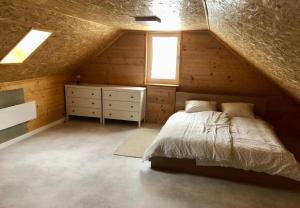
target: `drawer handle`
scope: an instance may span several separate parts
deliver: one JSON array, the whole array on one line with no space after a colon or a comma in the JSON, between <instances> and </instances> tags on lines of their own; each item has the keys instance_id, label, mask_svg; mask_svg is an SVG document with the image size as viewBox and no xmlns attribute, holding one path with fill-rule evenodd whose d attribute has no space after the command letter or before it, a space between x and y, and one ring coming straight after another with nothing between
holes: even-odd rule
<instances>
[{"instance_id":1,"label":"drawer handle","mask_svg":"<svg viewBox=\"0 0 300 208\"><path fill-rule=\"evenodd\" d=\"M71 102L74 103L74 101Z\"/></svg>"},{"instance_id":2,"label":"drawer handle","mask_svg":"<svg viewBox=\"0 0 300 208\"><path fill-rule=\"evenodd\" d=\"M132 95L131 98L134 98Z\"/></svg>"},{"instance_id":3,"label":"drawer handle","mask_svg":"<svg viewBox=\"0 0 300 208\"><path fill-rule=\"evenodd\" d=\"M131 115L131 118L133 118L133 115Z\"/></svg>"},{"instance_id":4,"label":"drawer handle","mask_svg":"<svg viewBox=\"0 0 300 208\"><path fill-rule=\"evenodd\" d=\"M113 114L109 113L109 117L110 116Z\"/></svg>"},{"instance_id":5,"label":"drawer handle","mask_svg":"<svg viewBox=\"0 0 300 208\"><path fill-rule=\"evenodd\" d=\"M96 103L92 102L92 106L93 105Z\"/></svg>"},{"instance_id":6,"label":"drawer handle","mask_svg":"<svg viewBox=\"0 0 300 208\"><path fill-rule=\"evenodd\" d=\"M91 95L94 95L94 93L91 93Z\"/></svg>"},{"instance_id":7,"label":"drawer handle","mask_svg":"<svg viewBox=\"0 0 300 208\"><path fill-rule=\"evenodd\" d=\"M95 112L93 112L91 113L95 114Z\"/></svg>"},{"instance_id":8,"label":"drawer handle","mask_svg":"<svg viewBox=\"0 0 300 208\"><path fill-rule=\"evenodd\" d=\"M130 107L133 108L133 106Z\"/></svg>"},{"instance_id":9,"label":"drawer handle","mask_svg":"<svg viewBox=\"0 0 300 208\"><path fill-rule=\"evenodd\" d=\"M71 93L74 94L73 90Z\"/></svg>"},{"instance_id":10,"label":"drawer handle","mask_svg":"<svg viewBox=\"0 0 300 208\"><path fill-rule=\"evenodd\" d=\"M72 112L75 112L75 110L72 110Z\"/></svg>"},{"instance_id":11,"label":"drawer handle","mask_svg":"<svg viewBox=\"0 0 300 208\"><path fill-rule=\"evenodd\" d=\"M109 106L112 106L110 103Z\"/></svg>"},{"instance_id":12,"label":"drawer handle","mask_svg":"<svg viewBox=\"0 0 300 208\"><path fill-rule=\"evenodd\" d=\"M111 94L108 95L111 97Z\"/></svg>"}]
</instances>

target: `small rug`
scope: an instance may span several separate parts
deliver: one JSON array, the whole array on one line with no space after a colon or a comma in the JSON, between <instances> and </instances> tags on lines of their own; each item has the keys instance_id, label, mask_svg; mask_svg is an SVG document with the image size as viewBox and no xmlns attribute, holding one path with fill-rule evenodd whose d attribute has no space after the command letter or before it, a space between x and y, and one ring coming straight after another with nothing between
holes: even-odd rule
<instances>
[{"instance_id":1,"label":"small rug","mask_svg":"<svg viewBox=\"0 0 300 208\"><path fill-rule=\"evenodd\" d=\"M151 144L159 132L160 129L156 128L140 128L131 133L125 141L118 147L114 153L114 155L118 155L122 156L131 157L142 158L146 150Z\"/></svg>"}]
</instances>

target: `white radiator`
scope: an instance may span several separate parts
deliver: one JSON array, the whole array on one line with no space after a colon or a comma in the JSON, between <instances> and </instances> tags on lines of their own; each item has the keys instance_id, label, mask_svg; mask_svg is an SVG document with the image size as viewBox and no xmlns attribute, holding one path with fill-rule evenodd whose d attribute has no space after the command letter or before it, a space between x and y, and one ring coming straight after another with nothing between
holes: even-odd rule
<instances>
[{"instance_id":1,"label":"white radiator","mask_svg":"<svg viewBox=\"0 0 300 208\"><path fill-rule=\"evenodd\" d=\"M25 122L31 120L35 119L37 117L36 108L36 102L34 101L30 102L25 103L0 109L0 130L1 130L20 124Z\"/></svg>"}]
</instances>

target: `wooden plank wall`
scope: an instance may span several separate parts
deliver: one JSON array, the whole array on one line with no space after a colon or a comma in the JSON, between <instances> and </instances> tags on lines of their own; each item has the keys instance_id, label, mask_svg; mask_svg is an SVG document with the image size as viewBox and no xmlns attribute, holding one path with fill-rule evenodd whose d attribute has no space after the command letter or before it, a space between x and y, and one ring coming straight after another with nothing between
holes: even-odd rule
<instances>
[{"instance_id":1,"label":"wooden plank wall","mask_svg":"<svg viewBox=\"0 0 300 208\"><path fill-rule=\"evenodd\" d=\"M24 90L24 94L25 102L27 102L35 100L37 103L37 119L36 119L27 123L28 132L48 124L61 118L64 116L65 109L64 96L64 84L70 81L75 77L71 74L61 74L59 75L55 75L19 81L9 82L0 83L0 91L2 91L14 89L18 89L22 88Z\"/></svg>"},{"instance_id":2,"label":"wooden plank wall","mask_svg":"<svg viewBox=\"0 0 300 208\"><path fill-rule=\"evenodd\" d=\"M208 31L197 31L195 32L183 32L182 37L180 73L180 86L179 90L183 91L213 93L247 95L264 95L271 92L274 85L251 65L242 58L223 45L213 34ZM82 75L82 80L85 82L107 84L118 84L140 86L144 85L145 67L145 32L127 32L109 48L101 54L93 58L86 64L81 67L78 72Z\"/></svg>"},{"instance_id":3,"label":"wooden plank wall","mask_svg":"<svg viewBox=\"0 0 300 208\"><path fill-rule=\"evenodd\" d=\"M84 65L80 68L79 72L82 76L82 80L85 82L93 83L126 85L141 86L144 84L145 68L145 32L127 32L121 37L109 48L99 55L92 59L88 63Z\"/></svg>"},{"instance_id":4,"label":"wooden plank wall","mask_svg":"<svg viewBox=\"0 0 300 208\"><path fill-rule=\"evenodd\" d=\"M206 31L197 31L195 32L184 32L182 36L181 55L180 82L179 91L198 92L222 94L243 95L250 95L257 96L266 95L270 93L274 93L274 85L262 74L258 71L244 59L228 48L210 32Z\"/></svg>"}]
</instances>

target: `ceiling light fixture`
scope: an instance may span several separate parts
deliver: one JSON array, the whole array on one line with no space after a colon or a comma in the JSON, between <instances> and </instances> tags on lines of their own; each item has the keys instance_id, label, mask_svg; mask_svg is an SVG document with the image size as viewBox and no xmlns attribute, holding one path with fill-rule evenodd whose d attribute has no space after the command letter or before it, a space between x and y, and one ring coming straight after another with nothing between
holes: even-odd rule
<instances>
[{"instance_id":1,"label":"ceiling light fixture","mask_svg":"<svg viewBox=\"0 0 300 208\"><path fill-rule=\"evenodd\" d=\"M161 23L161 19L159 17L155 16L135 16L134 19L135 17L135 21L140 22L157 22Z\"/></svg>"}]
</instances>

